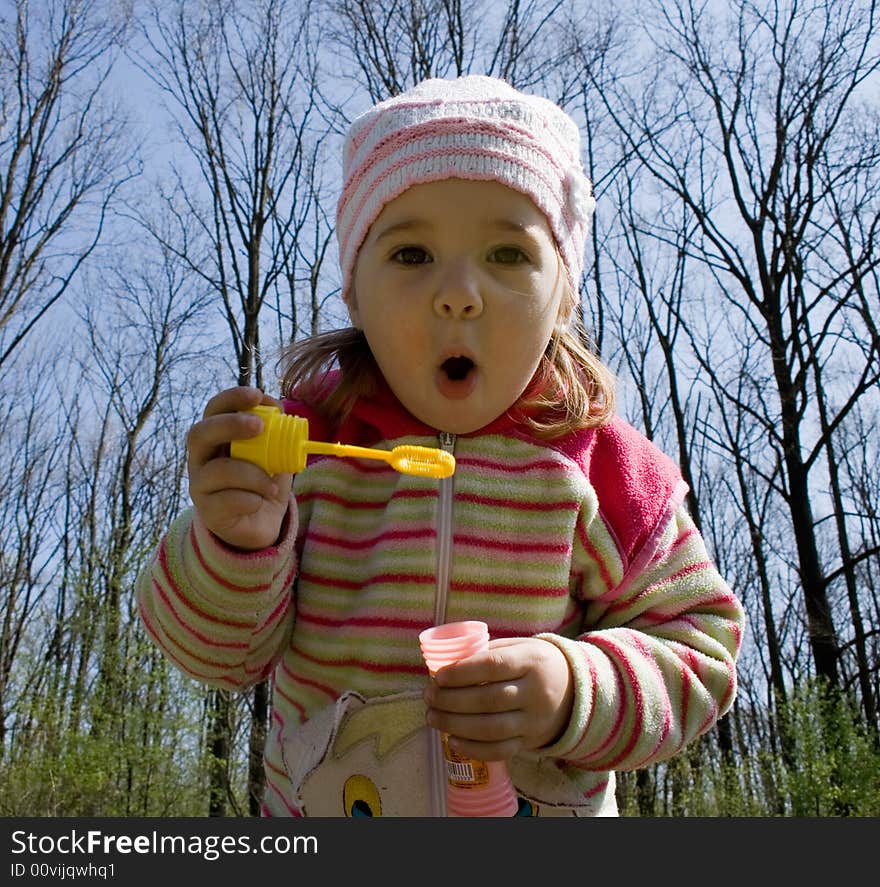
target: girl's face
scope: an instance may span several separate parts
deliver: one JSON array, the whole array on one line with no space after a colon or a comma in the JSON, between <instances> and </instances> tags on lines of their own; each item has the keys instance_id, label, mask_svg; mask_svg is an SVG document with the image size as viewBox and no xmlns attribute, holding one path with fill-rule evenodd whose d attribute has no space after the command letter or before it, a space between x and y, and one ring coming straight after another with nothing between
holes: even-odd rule
<instances>
[{"instance_id":1,"label":"girl's face","mask_svg":"<svg viewBox=\"0 0 880 887\"><path fill-rule=\"evenodd\" d=\"M464 435L486 426L514 404L532 379L558 320L567 320L568 307L563 307L564 280L553 236L544 215L527 196L497 182L450 179L413 186L383 207L361 247L355 266L349 308L353 324L364 332L379 367L395 395L415 417L437 429Z\"/></svg>"}]
</instances>

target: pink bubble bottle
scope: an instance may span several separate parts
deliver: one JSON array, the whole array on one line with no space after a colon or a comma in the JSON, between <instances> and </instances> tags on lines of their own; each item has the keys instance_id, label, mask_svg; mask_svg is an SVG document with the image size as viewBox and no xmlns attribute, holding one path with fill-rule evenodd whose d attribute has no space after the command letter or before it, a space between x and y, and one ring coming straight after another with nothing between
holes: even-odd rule
<instances>
[{"instance_id":1,"label":"pink bubble bottle","mask_svg":"<svg viewBox=\"0 0 880 887\"><path fill-rule=\"evenodd\" d=\"M440 734L447 766L447 811L449 816L468 817L511 817L518 811L518 800L505 761L482 761L464 758L449 748L448 735ZM489 638L488 625L479 621L465 621L443 624L420 632L419 639L423 657L432 676L441 668L488 648Z\"/></svg>"}]
</instances>

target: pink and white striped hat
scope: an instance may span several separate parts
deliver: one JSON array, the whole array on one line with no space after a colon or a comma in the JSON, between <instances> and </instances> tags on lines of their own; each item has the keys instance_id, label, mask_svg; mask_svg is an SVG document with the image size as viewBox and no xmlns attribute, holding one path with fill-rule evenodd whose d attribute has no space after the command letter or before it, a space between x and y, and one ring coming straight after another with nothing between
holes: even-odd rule
<instances>
[{"instance_id":1,"label":"pink and white striped hat","mask_svg":"<svg viewBox=\"0 0 880 887\"><path fill-rule=\"evenodd\" d=\"M428 79L399 95L377 104L355 119L346 136L343 152L343 189L337 208L336 228L343 279L342 292L347 296L358 251L371 225L385 205L413 185L450 178L498 181L529 196L545 215L553 233L573 292L577 292L583 267L583 257L588 227L595 205L590 182L584 173L580 156L580 134L576 122L550 100L520 92L501 79L470 74L456 79Z\"/></svg>"}]
</instances>

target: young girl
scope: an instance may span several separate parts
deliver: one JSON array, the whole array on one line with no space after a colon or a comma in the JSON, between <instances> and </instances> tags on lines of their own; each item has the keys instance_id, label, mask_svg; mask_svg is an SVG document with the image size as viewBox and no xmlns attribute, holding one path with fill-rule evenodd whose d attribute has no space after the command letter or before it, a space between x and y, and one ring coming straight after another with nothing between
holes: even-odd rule
<instances>
[{"instance_id":1,"label":"young girl","mask_svg":"<svg viewBox=\"0 0 880 887\"><path fill-rule=\"evenodd\" d=\"M273 689L271 728L266 747L264 815L442 815L445 810L429 728L448 733L454 751L477 760L507 760L523 815L615 815L614 772L663 761L713 725L733 702L743 617L741 606L714 567L683 503L686 488L674 464L613 412L612 381L577 329L575 315L587 230L594 204L580 161L579 129L558 106L493 78L470 76L454 80L432 79L373 107L354 122L346 139L337 225L343 288L352 326L292 346L285 363L282 409L308 418L310 438L389 448L402 444L442 447L455 453L456 473L442 480L403 475L381 462L314 456L300 474L269 476L255 465L229 457L229 442L259 434L262 421L244 411L259 403L280 403L252 388L230 388L212 399L187 439L191 508L174 522L137 585L145 628L177 666L200 681L237 691L270 677ZM469 619L489 623L491 648L446 668L429 680L417 636L430 625Z\"/></svg>"}]
</instances>

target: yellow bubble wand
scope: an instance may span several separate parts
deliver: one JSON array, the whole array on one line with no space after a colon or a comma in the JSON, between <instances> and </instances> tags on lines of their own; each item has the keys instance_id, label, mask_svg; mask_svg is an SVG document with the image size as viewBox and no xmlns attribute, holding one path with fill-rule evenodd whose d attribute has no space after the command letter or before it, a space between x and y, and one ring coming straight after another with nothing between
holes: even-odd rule
<instances>
[{"instance_id":1,"label":"yellow bubble wand","mask_svg":"<svg viewBox=\"0 0 880 887\"><path fill-rule=\"evenodd\" d=\"M232 457L256 464L269 474L296 473L304 469L309 455L316 454L382 460L401 473L425 477L442 478L451 476L455 469L455 460L452 454L440 449L413 445L400 445L389 451L344 444L308 440L309 427L307 418L283 413L275 406L261 405L246 411L261 417L264 430L256 437L232 441L230 451Z\"/></svg>"}]
</instances>

